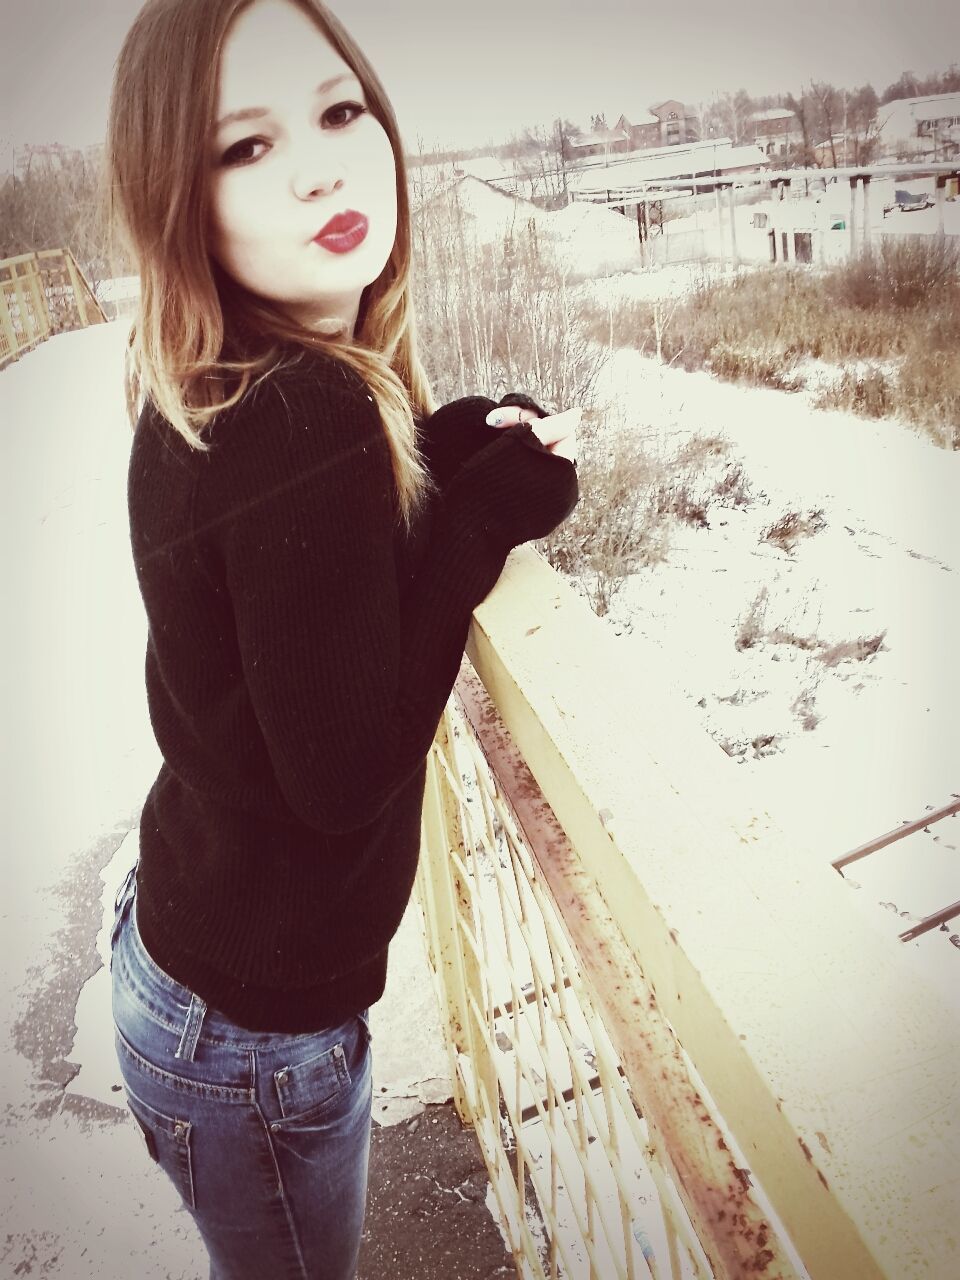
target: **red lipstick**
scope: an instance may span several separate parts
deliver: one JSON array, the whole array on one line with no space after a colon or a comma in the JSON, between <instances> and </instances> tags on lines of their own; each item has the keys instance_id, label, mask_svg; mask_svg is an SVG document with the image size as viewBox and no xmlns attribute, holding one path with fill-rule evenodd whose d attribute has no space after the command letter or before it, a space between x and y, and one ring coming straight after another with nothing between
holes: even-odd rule
<instances>
[{"instance_id":1,"label":"red lipstick","mask_svg":"<svg viewBox=\"0 0 960 1280\"><path fill-rule=\"evenodd\" d=\"M331 218L314 238L314 241L332 253L346 253L358 246L366 237L368 230L368 219L361 213L350 209Z\"/></svg>"}]
</instances>

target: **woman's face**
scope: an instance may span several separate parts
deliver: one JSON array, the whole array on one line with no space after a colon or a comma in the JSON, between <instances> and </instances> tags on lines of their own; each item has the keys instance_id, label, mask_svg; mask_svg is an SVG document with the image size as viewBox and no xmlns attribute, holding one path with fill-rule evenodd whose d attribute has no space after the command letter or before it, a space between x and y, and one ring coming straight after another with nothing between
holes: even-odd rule
<instances>
[{"instance_id":1,"label":"woman's face","mask_svg":"<svg viewBox=\"0 0 960 1280\"><path fill-rule=\"evenodd\" d=\"M233 279L307 325L321 318L342 317L352 334L362 290L380 276L394 245L397 224L396 171L391 144L381 124L368 111L360 82L308 16L288 0L256 0L231 24L223 48L212 156L212 206L208 241L212 256ZM224 119L241 112L245 119Z\"/></svg>"}]
</instances>

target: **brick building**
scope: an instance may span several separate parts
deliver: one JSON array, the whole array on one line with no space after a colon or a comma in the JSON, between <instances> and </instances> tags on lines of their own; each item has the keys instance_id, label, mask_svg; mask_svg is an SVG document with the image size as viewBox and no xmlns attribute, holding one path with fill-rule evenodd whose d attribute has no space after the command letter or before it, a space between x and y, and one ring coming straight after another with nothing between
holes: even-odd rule
<instances>
[{"instance_id":1,"label":"brick building","mask_svg":"<svg viewBox=\"0 0 960 1280\"><path fill-rule=\"evenodd\" d=\"M755 112L746 121L746 134L747 140L754 142L770 157L786 155L793 147L802 145L803 137L796 115L791 111L781 106Z\"/></svg>"},{"instance_id":2,"label":"brick building","mask_svg":"<svg viewBox=\"0 0 960 1280\"><path fill-rule=\"evenodd\" d=\"M570 147L571 158L584 158L597 155L606 156L696 142L700 137L699 120L694 108L677 100L667 100L655 104L647 110L642 109L618 115L612 127L578 135Z\"/></svg>"}]
</instances>

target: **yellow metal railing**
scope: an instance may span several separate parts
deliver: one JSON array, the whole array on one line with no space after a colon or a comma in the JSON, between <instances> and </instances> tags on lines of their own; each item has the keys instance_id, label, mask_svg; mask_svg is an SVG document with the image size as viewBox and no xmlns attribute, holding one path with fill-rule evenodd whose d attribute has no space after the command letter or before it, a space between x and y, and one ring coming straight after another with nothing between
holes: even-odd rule
<instances>
[{"instance_id":1,"label":"yellow metal railing","mask_svg":"<svg viewBox=\"0 0 960 1280\"><path fill-rule=\"evenodd\" d=\"M105 321L105 315L69 248L35 252L0 260L0 368L53 334Z\"/></svg>"},{"instance_id":2,"label":"yellow metal railing","mask_svg":"<svg viewBox=\"0 0 960 1280\"><path fill-rule=\"evenodd\" d=\"M763 812L751 809L734 767L671 699L656 668L626 666L613 634L534 551L514 552L496 589L475 615L465 665L429 758L418 893L446 1026L457 1112L475 1128L519 1277L600 1280L763 1276L835 1280L953 1275L949 1202L958 1175L957 1028L905 977L895 946L863 926L825 858L821 874L803 864Z\"/></svg>"}]
</instances>

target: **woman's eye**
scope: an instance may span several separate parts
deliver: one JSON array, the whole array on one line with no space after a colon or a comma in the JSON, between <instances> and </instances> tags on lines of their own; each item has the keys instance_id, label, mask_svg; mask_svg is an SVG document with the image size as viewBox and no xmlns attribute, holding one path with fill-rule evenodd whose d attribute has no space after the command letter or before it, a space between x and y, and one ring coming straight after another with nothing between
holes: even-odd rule
<instances>
[{"instance_id":1,"label":"woman's eye","mask_svg":"<svg viewBox=\"0 0 960 1280\"><path fill-rule=\"evenodd\" d=\"M262 139L252 138L246 138L234 144L223 154L222 161L223 165L231 165L249 162L258 157L243 154L246 149L260 145L265 145Z\"/></svg>"},{"instance_id":2,"label":"woman's eye","mask_svg":"<svg viewBox=\"0 0 960 1280\"><path fill-rule=\"evenodd\" d=\"M333 128L341 128L351 123L369 110L363 105L352 100L334 105L325 111L322 118L323 122Z\"/></svg>"}]
</instances>

